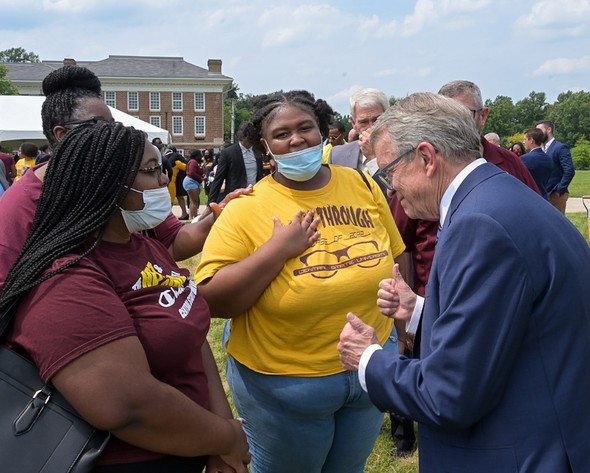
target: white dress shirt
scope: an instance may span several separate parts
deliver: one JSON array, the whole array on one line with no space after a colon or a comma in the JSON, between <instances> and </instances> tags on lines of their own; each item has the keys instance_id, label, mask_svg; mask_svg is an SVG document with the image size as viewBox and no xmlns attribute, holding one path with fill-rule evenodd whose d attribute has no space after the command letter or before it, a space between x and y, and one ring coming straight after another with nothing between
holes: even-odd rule
<instances>
[{"instance_id":1,"label":"white dress shirt","mask_svg":"<svg viewBox=\"0 0 590 473\"><path fill-rule=\"evenodd\" d=\"M481 165L486 163L486 159L479 158L468 165L458 173L444 193L440 203L440 227L443 229L445 220L449 210L451 202L458 188L468 175ZM373 344L365 349L359 361L359 367L358 371L359 381L363 389L367 391L365 376L365 371L371 357L375 351L382 349L381 345ZM418 295L415 306L409 322L406 323L406 331L409 333L415 333L421 316L424 303L424 298Z\"/></svg>"}]
</instances>

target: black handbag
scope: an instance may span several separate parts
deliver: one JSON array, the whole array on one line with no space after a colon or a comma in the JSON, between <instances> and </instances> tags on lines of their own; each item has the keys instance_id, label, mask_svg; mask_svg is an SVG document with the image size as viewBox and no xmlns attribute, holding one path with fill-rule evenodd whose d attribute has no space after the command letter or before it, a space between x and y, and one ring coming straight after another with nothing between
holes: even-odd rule
<instances>
[{"instance_id":1,"label":"black handbag","mask_svg":"<svg viewBox=\"0 0 590 473\"><path fill-rule=\"evenodd\" d=\"M0 472L5 473L90 473L107 445L110 433L97 430L84 420L68 402L55 390L51 384L47 384L40 378L38 369L34 364L0 343Z\"/></svg>"}]
</instances>

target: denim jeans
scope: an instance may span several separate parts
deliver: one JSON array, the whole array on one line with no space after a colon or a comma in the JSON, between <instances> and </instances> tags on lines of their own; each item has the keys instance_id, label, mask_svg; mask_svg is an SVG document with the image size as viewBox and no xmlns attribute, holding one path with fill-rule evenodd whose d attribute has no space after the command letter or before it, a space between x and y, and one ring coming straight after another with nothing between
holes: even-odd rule
<instances>
[{"instance_id":1,"label":"denim jeans","mask_svg":"<svg viewBox=\"0 0 590 473\"><path fill-rule=\"evenodd\" d=\"M251 473L362 473L380 430L384 416L372 403L359 384L357 372L346 371L338 374L320 377L302 377L262 374L251 370L228 355L227 377L237 411L245 421L244 427L249 441L252 458ZM397 340L394 330L384 349L397 352Z\"/></svg>"}]
</instances>

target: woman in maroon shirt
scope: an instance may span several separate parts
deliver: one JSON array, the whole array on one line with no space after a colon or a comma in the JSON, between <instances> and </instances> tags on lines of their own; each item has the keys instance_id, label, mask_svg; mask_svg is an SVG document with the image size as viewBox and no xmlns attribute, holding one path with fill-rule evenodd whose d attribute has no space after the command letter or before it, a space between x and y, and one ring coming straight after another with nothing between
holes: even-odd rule
<instances>
[{"instance_id":1,"label":"woman in maroon shirt","mask_svg":"<svg viewBox=\"0 0 590 473\"><path fill-rule=\"evenodd\" d=\"M201 184L204 178L204 172L201 166L202 154L201 150L193 150L190 155L187 165L186 176L183 181L183 187L187 192L190 200L189 203L189 217L191 220L197 217L200 204L200 200Z\"/></svg>"}]
</instances>

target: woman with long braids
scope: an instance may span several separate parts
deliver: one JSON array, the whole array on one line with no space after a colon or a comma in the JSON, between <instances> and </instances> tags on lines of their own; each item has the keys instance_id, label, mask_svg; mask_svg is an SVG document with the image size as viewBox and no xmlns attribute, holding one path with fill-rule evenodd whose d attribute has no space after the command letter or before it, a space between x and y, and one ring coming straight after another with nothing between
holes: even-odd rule
<instances>
[{"instance_id":1,"label":"woman with long braids","mask_svg":"<svg viewBox=\"0 0 590 473\"><path fill-rule=\"evenodd\" d=\"M253 473L361 473L380 430L383 417L360 386L357 375L343 369L336 347L349 310L378 325L379 340L386 350L397 350L393 320L382 316L376 304L376 295L380 281L391 276L393 262L405 249L383 194L371 177L349 168L322 164L322 134L326 137L333 112L328 104L305 91L292 91L262 97L256 105L253 120L256 143L264 148L278 170L257 183L253 194L236 200L223 211L206 242L197 275L201 290L214 316L231 318L231 332L228 343L228 381L251 446ZM308 210L307 217L314 217L322 236L309 248L284 244L272 222L287 221L299 209Z\"/></svg>"},{"instance_id":2,"label":"woman with long braids","mask_svg":"<svg viewBox=\"0 0 590 473\"><path fill-rule=\"evenodd\" d=\"M84 123L95 123L101 121L114 121L110 110L101 97L101 84L95 74L86 68L78 66L66 66L49 73L43 81L42 88L46 98L42 107L42 124L44 133L52 148L70 131ZM0 206L0 213L4 222L10 222L10 225L0 225L0 292L9 269L16 259L22 249L22 245L31 227L47 169L45 163L33 168L17 183L9 188L3 196ZM165 221L154 230L156 238L162 242L176 261L184 260L200 252L215 218L228 201L237 196L251 191L242 189L235 192L219 206L211 204L212 213L207 207L198 223L185 225L171 213Z\"/></svg>"},{"instance_id":3,"label":"woman with long braids","mask_svg":"<svg viewBox=\"0 0 590 473\"><path fill-rule=\"evenodd\" d=\"M249 459L247 440L239 421L233 419L206 336L211 315L187 269L179 268L162 242L140 232L152 229L168 217L170 209L166 175L162 171L161 156L141 131L109 121L77 126L62 139L48 165L34 221L22 251L8 273L0 300L2 323L14 312L6 341L9 347L34 361L44 381L51 382L91 425L114 434L96 470L101 473L201 472L208 463L207 471L246 473Z\"/></svg>"}]
</instances>

